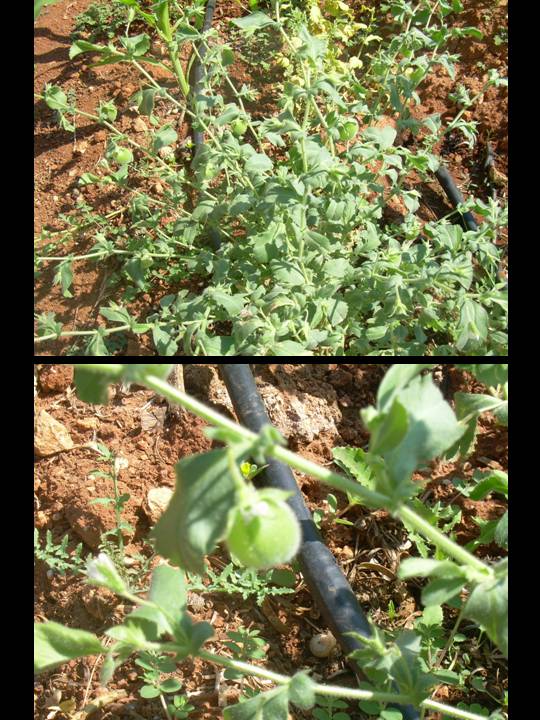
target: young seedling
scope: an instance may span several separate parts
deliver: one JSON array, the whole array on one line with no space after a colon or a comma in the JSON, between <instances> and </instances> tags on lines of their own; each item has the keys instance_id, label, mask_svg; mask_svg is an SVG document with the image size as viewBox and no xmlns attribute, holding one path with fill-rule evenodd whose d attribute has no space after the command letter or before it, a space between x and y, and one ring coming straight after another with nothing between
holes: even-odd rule
<instances>
[{"instance_id":1,"label":"young seedling","mask_svg":"<svg viewBox=\"0 0 540 720\"><path fill-rule=\"evenodd\" d=\"M39 536L39 532L36 527L34 530L34 554L37 559L45 562L49 568L51 573L57 573L64 576L68 572L75 574L83 574L83 568L85 564L85 560L81 557L83 546L80 542L73 552L68 552L67 547L69 540L69 536L65 535L60 544L56 545L54 543L51 530L46 530L45 545L41 545Z\"/></svg>"},{"instance_id":2,"label":"young seedling","mask_svg":"<svg viewBox=\"0 0 540 720\"><path fill-rule=\"evenodd\" d=\"M125 505L131 497L129 493L120 494L118 484L118 474L126 465L126 460L109 449L102 443L94 443L93 447L104 462L108 463L109 467L108 471L95 470L90 473L89 477L101 477L112 482L113 496L90 499L90 504L107 505L113 505L115 516L115 525L114 529L102 533L100 549L110 555L115 562L121 574L126 574L126 569L123 532L133 532L133 527L121 517Z\"/></svg>"}]
</instances>

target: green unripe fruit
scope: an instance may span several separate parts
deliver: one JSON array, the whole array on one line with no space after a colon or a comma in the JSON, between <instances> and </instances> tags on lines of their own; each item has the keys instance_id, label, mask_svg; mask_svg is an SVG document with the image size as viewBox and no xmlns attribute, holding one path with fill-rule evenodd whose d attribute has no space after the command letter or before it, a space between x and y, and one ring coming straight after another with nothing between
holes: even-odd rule
<instances>
[{"instance_id":1,"label":"green unripe fruit","mask_svg":"<svg viewBox=\"0 0 540 720\"><path fill-rule=\"evenodd\" d=\"M236 137L240 137L244 135L246 131L248 126L246 121L240 118L236 118L231 124L231 131Z\"/></svg>"},{"instance_id":2,"label":"green unripe fruit","mask_svg":"<svg viewBox=\"0 0 540 720\"><path fill-rule=\"evenodd\" d=\"M124 165L133 162L133 153L127 148L117 146L111 151L110 156L112 160L116 162L120 165Z\"/></svg>"},{"instance_id":3,"label":"green unripe fruit","mask_svg":"<svg viewBox=\"0 0 540 720\"><path fill-rule=\"evenodd\" d=\"M342 124L339 130L339 134L340 140L344 141L348 141L355 137L358 131L359 127L357 121L353 119L348 120Z\"/></svg>"},{"instance_id":4,"label":"green unripe fruit","mask_svg":"<svg viewBox=\"0 0 540 720\"><path fill-rule=\"evenodd\" d=\"M263 491L256 494L251 502L235 510L227 539L227 544L230 551L244 567L263 569L288 562L295 556L300 546L301 536L300 526L291 508L282 500L265 497Z\"/></svg>"}]
</instances>

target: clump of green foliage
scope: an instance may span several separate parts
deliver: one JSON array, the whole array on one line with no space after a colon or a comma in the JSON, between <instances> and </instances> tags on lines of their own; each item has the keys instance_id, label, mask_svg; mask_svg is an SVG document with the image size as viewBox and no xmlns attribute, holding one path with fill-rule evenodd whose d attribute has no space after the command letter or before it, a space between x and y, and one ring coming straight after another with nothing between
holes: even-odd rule
<instances>
[{"instance_id":1,"label":"clump of green foliage","mask_svg":"<svg viewBox=\"0 0 540 720\"><path fill-rule=\"evenodd\" d=\"M82 556L83 544L79 543L73 552L68 551L69 536L66 533L59 545L54 543L51 530L46 530L45 545L41 545L38 528L34 528L34 556L39 560L44 562L50 569L54 573L65 575L67 571L76 574L84 574L83 567L85 562Z\"/></svg>"},{"instance_id":2,"label":"clump of green foliage","mask_svg":"<svg viewBox=\"0 0 540 720\"><path fill-rule=\"evenodd\" d=\"M134 140L115 125L118 109L113 102L102 103L91 117L111 133L106 153L96 170L82 174L79 185L115 186L123 194L123 215L93 235L94 245L86 254L38 254L35 265L58 262L55 280L68 298L76 262L112 262L110 286L116 298L99 309L108 326L93 330L66 330L51 313L38 317L39 342L67 336L87 355L115 354L129 333L148 334L157 354L216 355L505 355L507 347L507 288L498 275L502 252L496 240L508 214L499 201L470 197L460 210L472 210L482 219L477 231L465 231L454 215L425 223L419 215L423 197L412 182L430 182L441 161L433 149L448 132L458 131L470 145L476 143L476 122L464 116L489 88L507 84L496 70L488 70L483 86L474 97L460 93L456 116L446 125L438 114L418 119L413 112L420 99L420 85L439 66L453 78L458 57L444 49L449 41L462 37L478 40L483 36L477 28L457 26L451 19L464 9L461 0L421 0L414 6L403 0L382 6L392 18L394 32L382 40L373 11L362 10L364 23L356 21L353 7L337 0L292 7L279 0L245 17L231 19L231 37L225 41L214 31L200 35L200 4L182 6L161 0L150 7L129 3L130 18L148 29L105 46L78 39L70 51L71 58L90 52L101 63L129 62L141 73L142 87L130 101L147 120L146 136ZM237 57L236 47L270 38L282 45L273 83L278 96L275 109L263 115L257 108L261 89L236 82L230 70ZM194 98L178 53L187 45L195 58L201 42L207 43L202 91ZM66 128L79 111L59 87L45 87L42 97ZM206 142L186 165L186 147L179 143L177 117L184 117L205 134ZM144 317L135 317L129 304L160 286L159 300ZM168 67L178 86L173 90L151 75L153 63ZM160 196L141 190L141 180L159 176ZM156 36L167 49L169 60L151 54ZM398 136L406 131L414 137L414 146L399 145ZM186 289L185 278L198 279L199 291ZM194 191L199 199L195 208L190 204ZM210 247L220 235L220 249ZM164 282L172 291L161 292Z\"/></svg>"},{"instance_id":3,"label":"clump of green foliage","mask_svg":"<svg viewBox=\"0 0 540 720\"><path fill-rule=\"evenodd\" d=\"M128 20L128 8L117 0L107 1L92 2L85 11L76 16L74 24L74 30L72 34L72 39L76 40L83 37L90 42L94 42L101 39L111 39L124 29Z\"/></svg>"}]
</instances>

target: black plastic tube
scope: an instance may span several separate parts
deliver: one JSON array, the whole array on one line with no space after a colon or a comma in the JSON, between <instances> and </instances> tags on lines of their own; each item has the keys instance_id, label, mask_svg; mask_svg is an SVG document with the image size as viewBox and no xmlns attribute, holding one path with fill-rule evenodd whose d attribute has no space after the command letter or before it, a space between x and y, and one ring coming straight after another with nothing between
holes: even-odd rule
<instances>
[{"instance_id":1,"label":"black plastic tube","mask_svg":"<svg viewBox=\"0 0 540 720\"><path fill-rule=\"evenodd\" d=\"M435 173L438 180L454 208L463 203L464 199L448 170L441 164ZM476 231L478 228L477 224L472 214L468 211L460 213L460 217L466 230Z\"/></svg>"},{"instance_id":2,"label":"black plastic tube","mask_svg":"<svg viewBox=\"0 0 540 720\"><path fill-rule=\"evenodd\" d=\"M354 632L368 638L371 634L370 626L347 579L329 549L324 543L308 509L289 466L274 459L268 459L268 466L260 476L260 484L289 491L294 494L287 501L295 513L301 525L303 538L297 558L305 581L310 590L325 621L338 641L346 655L362 647L361 642L345 633ZM239 421L250 430L257 432L270 423L264 404L259 394L249 364L223 364L220 368ZM402 712L403 720L418 720L419 716L417 709L411 706L394 706ZM353 665L355 672L360 676L357 666Z\"/></svg>"}]
</instances>

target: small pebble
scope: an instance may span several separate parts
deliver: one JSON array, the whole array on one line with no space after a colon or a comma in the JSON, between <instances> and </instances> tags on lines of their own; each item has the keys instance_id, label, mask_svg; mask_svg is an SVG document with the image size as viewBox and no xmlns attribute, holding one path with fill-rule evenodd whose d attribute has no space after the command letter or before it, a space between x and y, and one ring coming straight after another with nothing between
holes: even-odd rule
<instances>
[{"instance_id":1,"label":"small pebble","mask_svg":"<svg viewBox=\"0 0 540 720\"><path fill-rule=\"evenodd\" d=\"M331 632L327 632L325 633L320 633L312 637L309 645L311 653L315 656L320 658L327 657L332 653L335 648L337 643L335 638Z\"/></svg>"}]
</instances>

